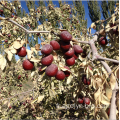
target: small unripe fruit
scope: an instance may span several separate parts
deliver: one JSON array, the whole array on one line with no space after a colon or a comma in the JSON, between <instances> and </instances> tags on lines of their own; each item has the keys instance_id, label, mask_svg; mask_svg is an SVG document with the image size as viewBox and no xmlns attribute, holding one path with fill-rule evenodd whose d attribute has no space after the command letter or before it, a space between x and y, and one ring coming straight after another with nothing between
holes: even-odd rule
<instances>
[{"instance_id":1,"label":"small unripe fruit","mask_svg":"<svg viewBox=\"0 0 120 120\"><path fill-rule=\"evenodd\" d=\"M72 35L67 31L62 31L60 34L60 38L61 40L66 42L71 40L72 39Z\"/></svg>"},{"instance_id":2,"label":"small unripe fruit","mask_svg":"<svg viewBox=\"0 0 120 120\"><path fill-rule=\"evenodd\" d=\"M15 15L11 15L12 19L14 16Z\"/></svg>"},{"instance_id":3,"label":"small unripe fruit","mask_svg":"<svg viewBox=\"0 0 120 120\"><path fill-rule=\"evenodd\" d=\"M74 57L70 57L72 58L68 58L66 61L66 64L69 66L71 66L75 64L75 58Z\"/></svg>"},{"instance_id":4,"label":"small unripe fruit","mask_svg":"<svg viewBox=\"0 0 120 120\"><path fill-rule=\"evenodd\" d=\"M20 47L22 48L17 49L17 52L18 56L23 57L25 57L27 54L26 48L24 47Z\"/></svg>"},{"instance_id":5,"label":"small unripe fruit","mask_svg":"<svg viewBox=\"0 0 120 120\"><path fill-rule=\"evenodd\" d=\"M65 79L65 75L63 71L58 71L55 77L56 79L61 80Z\"/></svg>"},{"instance_id":6,"label":"small unripe fruit","mask_svg":"<svg viewBox=\"0 0 120 120\"><path fill-rule=\"evenodd\" d=\"M65 55L69 57L72 57L74 54L74 50L75 49L71 48L66 52L65 51Z\"/></svg>"},{"instance_id":7,"label":"small unripe fruit","mask_svg":"<svg viewBox=\"0 0 120 120\"><path fill-rule=\"evenodd\" d=\"M59 50L60 49L60 45L57 41L53 40L50 42L50 44L53 48L53 50Z\"/></svg>"},{"instance_id":8,"label":"small unripe fruit","mask_svg":"<svg viewBox=\"0 0 120 120\"><path fill-rule=\"evenodd\" d=\"M34 62L29 61L27 58L25 61L24 59L22 66L23 64L23 69L26 70L32 70L34 66Z\"/></svg>"},{"instance_id":9,"label":"small unripe fruit","mask_svg":"<svg viewBox=\"0 0 120 120\"><path fill-rule=\"evenodd\" d=\"M41 59L42 66L43 65L47 66L51 64L53 60L53 55L49 55L44 57Z\"/></svg>"},{"instance_id":10,"label":"small unripe fruit","mask_svg":"<svg viewBox=\"0 0 120 120\"><path fill-rule=\"evenodd\" d=\"M84 104L89 105L90 103L90 99L86 97L85 99L84 97Z\"/></svg>"},{"instance_id":11,"label":"small unripe fruit","mask_svg":"<svg viewBox=\"0 0 120 120\"><path fill-rule=\"evenodd\" d=\"M9 42L7 41L9 40L4 40L5 43Z\"/></svg>"},{"instance_id":12,"label":"small unripe fruit","mask_svg":"<svg viewBox=\"0 0 120 120\"><path fill-rule=\"evenodd\" d=\"M23 105L25 105L25 102L23 102Z\"/></svg>"},{"instance_id":13,"label":"small unripe fruit","mask_svg":"<svg viewBox=\"0 0 120 120\"><path fill-rule=\"evenodd\" d=\"M79 54L83 52L83 50L79 45L75 45L73 46L75 53Z\"/></svg>"},{"instance_id":14,"label":"small unripe fruit","mask_svg":"<svg viewBox=\"0 0 120 120\"><path fill-rule=\"evenodd\" d=\"M51 64L51 65L47 67L45 72L47 76L52 77L56 75L58 71L58 67L54 64Z\"/></svg>"},{"instance_id":15,"label":"small unripe fruit","mask_svg":"<svg viewBox=\"0 0 120 120\"><path fill-rule=\"evenodd\" d=\"M106 45L107 43L107 39L105 37L101 37L99 40L99 44L102 45Z\"/></svg>"},{"instance_id":16,"label":"small unripe fruit","mask_svg":"<svg viewBox=\"0 0 120 120\"><path fill-rule=\"evenodd\" d=\"M68 77L70 74L70 72L66 70L65 72L64 70L65 76L66 77ZM64 66L64 68L65 68L69 70L71 69L67 66Z\"/></svg>"},{"instance_id":17,"label":"small unripe fruit","mask_svg":"<svg viewBox=\"0 0 120 120\"><path fill-rule=\"evenodd\" d=\"M10 35L12 34L8 34L8 37L12 36Z\"/></svg>"},{"instance_id":18,"label":"small unripe fruit","mask_svg":"<svg viewBox=\"0 0 120 120\"><path fill-rule=\"evenodd\" d=\"M37 36L41 35L39 34L41 33L37 33Z\"/></svg>"},{"instance_id":19,"label":"small unripe fruit","mask_svg":"<svg viewBox=\"0 0 120 120\"><path fill-rule=\"evenodd\" d=\"M69 49L71 46L70 42L66 42L60 41L60 47L64 50L69 50Z\"/></svg>"},{"instance_id":20,"label":"small unripe fruit","mask_svg":"<svg viewBox=\"0 0 120 120\"><path fill-rule=\"evenodd\" d=\"M21 77L21 75L19 75L18 78L19 80Z\"/></svg>"},{"instance_id":21,"label":"small unripe fruit","mask_svg":"<svg viewBox=\"0 0 120 120\"><path fill-rule=\"evenodd\" d=\"M47 55L48 55L53 51L53 47L49 44L45 44L42 48L41 53Z\"/></svg>"}]
</instances>

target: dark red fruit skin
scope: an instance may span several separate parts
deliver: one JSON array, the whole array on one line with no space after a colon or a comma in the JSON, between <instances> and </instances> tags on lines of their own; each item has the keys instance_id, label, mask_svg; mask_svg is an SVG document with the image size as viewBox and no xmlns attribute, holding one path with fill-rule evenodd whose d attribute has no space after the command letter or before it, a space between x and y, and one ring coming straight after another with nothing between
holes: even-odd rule
<instances>
[{"instance_id":1,"label":"dark red fruit skin","mask_svg":"<svg viewBox=\"0 0 120 120\"><path fill-rule=\"evenodd\" d=\"M91 83L91 79L84 78L83 83L86 85L90 85Z\"/></svg>"},{"instance_id":2,"label":"dark red fruit skin","mask_svg":"<svg viewBox=\"0 0 120 120\"><path fill-rule=\"evenodd\" d=\"M9 41L7 40L3 41L6 43Z\"/></svg>"},{"instance_id":3,"label":"dark red fruit skin","mask_svg":"<svg viewBox=\"0 0 120 120\"><path fill-rule=\"evenodd\" d=\"M119 35L118 34L120 33L116 30L118 29L113 29L113 34Z\"/></svg>"},{"instance_id":4,"label":"dark red fruit skin","mask_svg":"<svg viewBox=\"0 0 120 120\"><path fill-rule=\"evenodd\" d=\"M45 72L47 76L52 77L56 75L58 71L58 67L54 64L52 64L46 68Z\"/></svg>"},{"instance_id":5,"label":"dark red fruit skin","mask_svg":"<svg viewBox=\"0 0 120 120\"><path fill-rule=\"evenodd\" d=\"M74 57L70 57L72 58L68 58L66 61L66 64L69 66L71 66L75 64L75 58Z\"/></svg>"},{"instance_id":6,"label":"dark red fruit skin","mask_svg":"<svg viewBox=\"0 0 120 120\"><path fill-rule=\"evenodd\" d=\"M53 48L53 50L59 50L60 49L60 45L57 41L53 40L50 42L50 44Z\"/></svg>"},{"instance_id":7,"label":"dark red fruit skin","mask_svg":"<svg viewBox=\"0 0 120 120\"><path fill-rule=\"evenodd\" d=\"M110 112L110 108L108 108L107 110L107 114L109 117Z\"/></svg>"},{"instance_id":8,"label":"dark red fruit skin","mask_svg":"<svg viewBox=\"0 0 120 120\"><path fill-rule=\"evenodd\" d=\"M12 34L8 34L8 37L12 36L10 35Z\"/></svg>"},{"instance_id":9,"label":"dark red fruit skin","mask_svg":"<svg viewBox=\"0 0 120 120\"><path fill-rule=\"evenodd\" d=\"M46 56L41 59L41 64L47 66L51 64L53 60L53 55L49 54L51 55Z\"/></svg>"},{"instance_id":10,"label":"dark red fruit skin","mask_svg":"<svg viewBox=\"0 0 120 120\"><path fill-rule=\"evenodd\" d=\"M74 53L73 58L74 56L75 60L78 59L78 54L76 53Z\"/></svg>"},{"instance_id":11,"label":"dark red fruit skin","mask_svg":"<svg viewBox=\"0 0 120 120\"><path fill-rule=\"evenodd\" d=\"M24 47L20 47L22 48L17 49L17 52L18 56L23 57L25 57L27 55L26 48Z\"/></svg>"},{"instance_id":12,"label":"dark red fruit skin","mask_svg":"<svg viewBox=\"0 0 120 120\"><path fill-rule=\"evenodd\" d=\"M72 57L74 54L74 50L75 49L71 48L69 50L65 52L65 55L69 57Z\"/></svg>"},{"instance_id":13,"label":"dark red fruit skin","mask_svg":"<svg viewBox=\"0 0 120 120\"><path fill-rule=\"evenodd\" d=\"M78 103L83 104L84 101L82 100L84 99L78 98Z\"/></svg>"},{"instance_id":14,"label":"dark red fruit skin","mask_svg":"<svg viewBox=\"0 0 120 120\"><path fill-rule=\"evenodd\" d=\"M71 40L72 39L72 35L67 31L62 31L60 34L60 39L66 42Z\"/></svg>"},{"instance_id":15,"label":"dark red fruit skin","mask_svg":"<svg viewBox=\"0 0 120 120\"><path fill-rule=\"evenodd\" d=\"M53 47L49 44L45 44L42 48L41 53L47 55L48 55L53 51Z\"/></svg>"},{"instance_id":16,"label":"dark red fruit skin","mask_svg":"<svg viewBox=\"0 0 120 120\"><path fill-rule=\"evenodd\" d=\"M58 71L55 77L57 80L61 80L65 79L65 75L63 71Z\"/></svg>"},{"instance_id":17,"label":"dark red fruit skin","mask_svg":"<svg viewBox=\"0 0 120 120\"><path fill-rule=\"evenodd\" d=\"M107 43L107 39L105 37L101 37L99 40L99 44L102 45L106 45Z\"/></svg>"},{"instance_id":18,"label":"dark red fruit skin","mask_svg":"<svg viewBox=\"0 0 120 120\"><path fill-rule=\"evenodd\" d=\"M90 99L86 97L84 99L84 104L89 105L90 103Z\"/></svg>"},{"instance_id":19,"label":"dark red fruit skin","mask_svg":"<svg viewBox=\"0 0 120 120\"><path fill-rule=\"evenodd\" d=\"M75 53L79 54L83 52L83 50L79 45L75 45L73 46Z\"/></svg>"},{"instance_id":20,"label":"dark red fruit skin","mask_svg":"<svg viewBox=\"0 0 120 120\"><path fill-rule=\"evenodd\" d=\"M65 77L66 77L70 76L70 72L68 71L64 71ZM67 66L64 66L64 68L68 69L69 70L71 69Z\"/></svg>"},{"instance_id":21,"label":"dark red fruit skin","mask_svg":"<svg viewBox=\"0 0 120 120\"><path fill-rule=\"evenodd\" d=\"M23 69L26 70L32 70L34 66L34 62L29 61L27 58L25 61L24 59L22 66L23 64Z\"/></svg>"},{"instance_id":22,"label":"dark red fruit skin","mask_svg":"<svg viewBox=\"0 0 120 120\"><path fill-rule=\"evenodd\" d=\"M18 78L19 80L21 77L21 75L19 75Z\"/></svg>"},{"instance_id":23,"label":"dark red fruit skin","mask_svg":"<svg viewBox=\"0 0 120 120\"><path fill-rule=\"evenodd\" d=\"M37 36L41 35L39 34L41 33L37 33Z\"/></svg>"},{"instance_id":24,"label":"dark red fruit skin","mask_svg":"<svg viewBox=\"0 0 120 120\"><path fill-rule=\"evenodd\" d=\"M60 47L64 50L69 50L69 49L71 46L70 42L66 42L60 41Z\"/></svg>"}]
</instances>

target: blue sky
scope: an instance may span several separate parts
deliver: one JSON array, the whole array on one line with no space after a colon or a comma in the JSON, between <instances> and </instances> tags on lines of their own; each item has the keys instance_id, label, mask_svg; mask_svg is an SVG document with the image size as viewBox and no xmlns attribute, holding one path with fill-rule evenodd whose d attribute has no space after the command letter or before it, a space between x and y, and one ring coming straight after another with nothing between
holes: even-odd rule
<instances>
[{"instance_id":1,"label":"blue sky","mask_svg":"<svg viewBox=\"0 0 120 120\"><path fill-rule=\"evenodd\" d=\"M89 16L89 12L88 8L87 1L82 1L83 6L84 4L85 14L85 20L86 18L88 22L87 23L87 28L89 28L90 27L92 22L91 21L90 17ZM21 2L22 9L26 9L25 10L27 14L29 12L27 8L26 3L25 1L21 1ZM58 8L59 4L58 1L53 1L53 5L54 3ZM67 4L71 4L69 5L73 4L72 1L65 1L69 3ZM93 29L92 28L91 33L94 33L96 31ZM15 56L15 57L18 61L19 57L16 55ZM38 1L35 1L35 3L36 5ZM100 5L100 3L102 2L98 1L99 5ZM38 43L40 43L40 39L39 38ZM101 16L101 19L103 19L103 16ZM26 49L31 49L29 47ZM46 5L47 5L47 4L46 3ZM100 9L101 9L101 8L100 7Z\"/></svg>"}]
</instances>

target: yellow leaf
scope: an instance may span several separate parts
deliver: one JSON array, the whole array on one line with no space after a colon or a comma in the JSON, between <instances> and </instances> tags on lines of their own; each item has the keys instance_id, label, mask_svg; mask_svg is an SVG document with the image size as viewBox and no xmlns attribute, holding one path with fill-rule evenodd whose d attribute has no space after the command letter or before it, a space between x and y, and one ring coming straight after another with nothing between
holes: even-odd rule
<instances>
[{"instance_id":1,"label":"yellow leaf","mask_svg":"<svg viewBox=\"0 0 120 120\"><path fill-rule=\"evenodd\" d=\"M114 24L116 16L113 16L112 19L112 23Z\"/></svg>"},{"instance_id":2,"label":"yellow leaf","mask_svg":"<svg viewBox=\"0 0 120 120\"><path fill-rule=\"evenodd\" d=\"M103 29L101 29L99 33L104 36L105 34L105 30Z\"/></svg>"},{"instance_id":3,"label":"yellow leaf","mask_svg":"<svg viewBox=\"0 0 120 120\"><path fill-rule=\"evenodd\" d=\"M8 55L7 56L9 61L13 60L12 59L13 54L10 52L12 51L8 51Z\"/></svg>"},{"instance_id":4,"label":"yellow leaf","mask_svg":"<svg viewBox=\"0 0 120 120\"><path fill-rule=\"evenodd\" d=\"M46 42L41 42L41 44L42 46L46 44Z\"/></svg>"},{"instance_id":5,"label":"yellow leaf","mask_svg":"<svg viewBox=\"0 0 120 120\"><path fill-rule=\"evenodd\" d=\"M13 43L13 47L16 49L18 49L22 47L22 46L19 41L14 41Z\"/></svg>"},{"instance_id":6,"label":"yellow leaf","mask_svg":"<svg viewBox=\"0 0 120 120\"><path fill-rule=\"evenodd\" d=\"M40 59L36 58L31 58L30 61L35 62L40 62Z\"/></svg>"},{"instance_id":7,"label":"yellow leaf","mask_svg":"<svg viewBox=\"0 0 120 120\"><path fill-rule=\"evenodd\" d=\"M4 69L7 63L6 59L2 56L1 58L0 56L0 64L1 70L5 70Z\"/></svg>"},{"instance_id":8,"label":"yellow leaf","mask_svg":"<svg viewBox=\"0 0 120 120\"><path fill-rule=\"evenodd\" d=\"M27 55L28 59L32 59L31 58L33 51L26 49L27 53Z\"/></svg>"},{"instance_id":9,"label":"yellow leaf","mask_svg":"<svg viewBox=\"0 0 120 120\"><path fill-rule=\"evenodd\" d=\"M112 95L112 90L109 86L107 83L105 89L106 87L106 95L109 100L111 99Z\"/></svg>"},{"instance_id":10,"label":"yellow leaf","mask_svg":"<svg viewBox=\"0 0 120 120\"><path fill-rule=\"evenodd\" d=\"M67 79L67 84L70 84L71 80L72 82L73 76L71 74L70 75Z\"/></svg>"},{"instance_id":11,"label":"yellow leaf","mask_svg":"<svg viewBox=\"0 0 120 120\"><path fill-rule=\"evenodd\" d=\"M109 81L112 91L114 89L116 82L116 78L113 73L111 73L110 79L110 83Z\"/></svg>"},{"instance_id":12,"label":"yellow leaf","mask_svg":"<svg viewBox=\"0 0 120 120\"><path fill-rule=\"evenodd\" d=\"M101 103L105 105L110 105L110 100L103 94L102 93L102 98Z\"/></svg>"},{"instance_id":13,"label":"yellow leaf","mask_svg":"<svg viewBox=\"0 0 120 120\"><path fill-rule=\"evenodd\" d=\"M44 97L44 95L40 95L38 98L37 103L38 101L38 103L42 101Z\"/></svg>"},{"instance_id":14,"label":"yellow leaf","mask_svg":"<svg viewBox=\"0 0 120 120\"><path fill-rule=\"evenodd\" d=\"M91 28L96 29L96 27L95 23L92 23L91 26Z\"/></svg>"},{"instance_id":15,"label":"yellow leaf","mask_svg":"<svg viewBox=\"0 0 120 120\"><path fill-rule=\"evenodd\" d=\"M37 55L37 52L35 48L33 47L31 47L31 51L33 52L34 51Z\"/></svg>"},{"instance_id":16,"label":"yellow leaf","mask_svg":"<svg viewBox=\"0 0 120 120\"><path fill-rule=\"evenodd\" d=\"M99 99L98 98L101 94L100 87L94 95L95 100Z\"/></svg>"}]
</instances>

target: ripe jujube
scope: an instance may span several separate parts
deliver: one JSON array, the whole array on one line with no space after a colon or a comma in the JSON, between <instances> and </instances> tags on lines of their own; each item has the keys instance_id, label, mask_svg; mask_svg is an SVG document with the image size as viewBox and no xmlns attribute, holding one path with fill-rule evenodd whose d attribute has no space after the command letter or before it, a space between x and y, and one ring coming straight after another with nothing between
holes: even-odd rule
<instances>
[{"instance_id":1,"label":"ripe jujube","mask_svg":"<svg viewBox=\"0 0 120 120\"><path fill-rule=\"evenodd\" d=\"M26 48L24 47L20 47L22 48L17 49L17 52L18 56L23 57L25 57L27 54Z\"/></svg>"},{"instance_id":2,"label":"ripe jujube","mask_svg":"<svg viewBox=\"0 0 120 120\"><path fill-rule=\"evenodd\" d=\"M45 44L42 48L41 53L47 55L48 55L53 51L53 47L49 44Z\"/></svg>"},{"instance_id":3,"label":"ripe jujube","mask_svg":"<svg viewBox=\"0 0 120 120\"><path fill-rule=\"evenodd\" d=\"M71 66L75 64L75 58L73 57L69 58L67 58L66 63L68 66Z\"/></svg>"},{"instance_id":4,"label":"ripe jujube","mask_svg":"<svg viewBox=\"0 0 120 120\"><path fill-rule=\"evenodd\" d=\"M107 39L105 37L101 37L99 40L99 44L102 45L106 45L107 43Z\"/></svg>"},{"instance_id":5,"label":"ripe jujube","mask_svg":"<svg viewBox=\"0 0 120 120\"><path fill-rule=\"evenodd\" d=\"M58 71L55 77L56 79L61 80L65 79L65 75L63 71Z\"/></svg>"},{"instance_id":6,"label":"ripe jujube","mask_svg":"<svg viewBox=\"0 0 120 120\"><path fill-rule=\"evenodd\" d=\"M61 40L66 42L71 40L72 39L72 35L67 31L62 31L60 34L60 38Z\"/></svg>"},{"instance_id":7,"label":"ripe jujube","mask_svg":"<svg viewBox=\"0 0 120 120\"><path fill-rule=\"evenodd\" d=\"M34 62L32 62L27 59L25 60L24 60L22 65L25 71L26 70L32 70L34 66Z\"/></svg>"},{"instance_id":8,"label":"ripe jujube","mask_svg":"<svg viewBox=\"0 0 120 120\"><path fill-rule=\"evenodd\" d=\"M53 48L53 50L59 50L60 49L60 45L57 41L53 40L50 42L50 44Z\"/></svg>"},{"instance_id":9,"label":"ripe jujube","mask_svg":"<svg viewBox=\"0 0 120 120\"><path fill-rule=\"evenodd\" d=\"M58 71L58 67L54 64L52 64L46 68L45 72L47 76L52 77L56 75Z\"/></svg>"},{"instance_id":10,"label":"ripe jujube","mask_svg":"<svg viewBox=\"0 0 120 120\"><path fill-rule=\"evenodd\" d=\"M41 60L42 65L46 65L47 66L51 64L53 60L53 55L50 54L50 55L43 57Z\"/></svg>"},{"instance_id":11,"label":"ripe jujube","mask_svg":"<svg viewBox=\"0 0 120 120\"><path fill-rule=\"evenodd\" d=\"M73 45L73 46L75 53L79 54L83 52L83 49L78 45Z\"/></svg>"},{"instance_id":12,"label":"ripe jujube","mask_svg":"<svg viewBox=\"0 0 120 120\"><path fill-rule=\"evenodd\" d=\"M60 41L60 47L64 50L69 50L69 49L71 46L70 42L66 42Z\"/></svg>"},{"instance_id":13,"label":"ripe jujube","mask_svg":"<svg viewBox=\"0 0 120 120\"><path fill-rule=\"evenodd\" d=\"M75 49L71 48L69 50L65 52L65 55L69 57L72 57L74 54L74 50Z\"/></svg>"}]
</instances>

